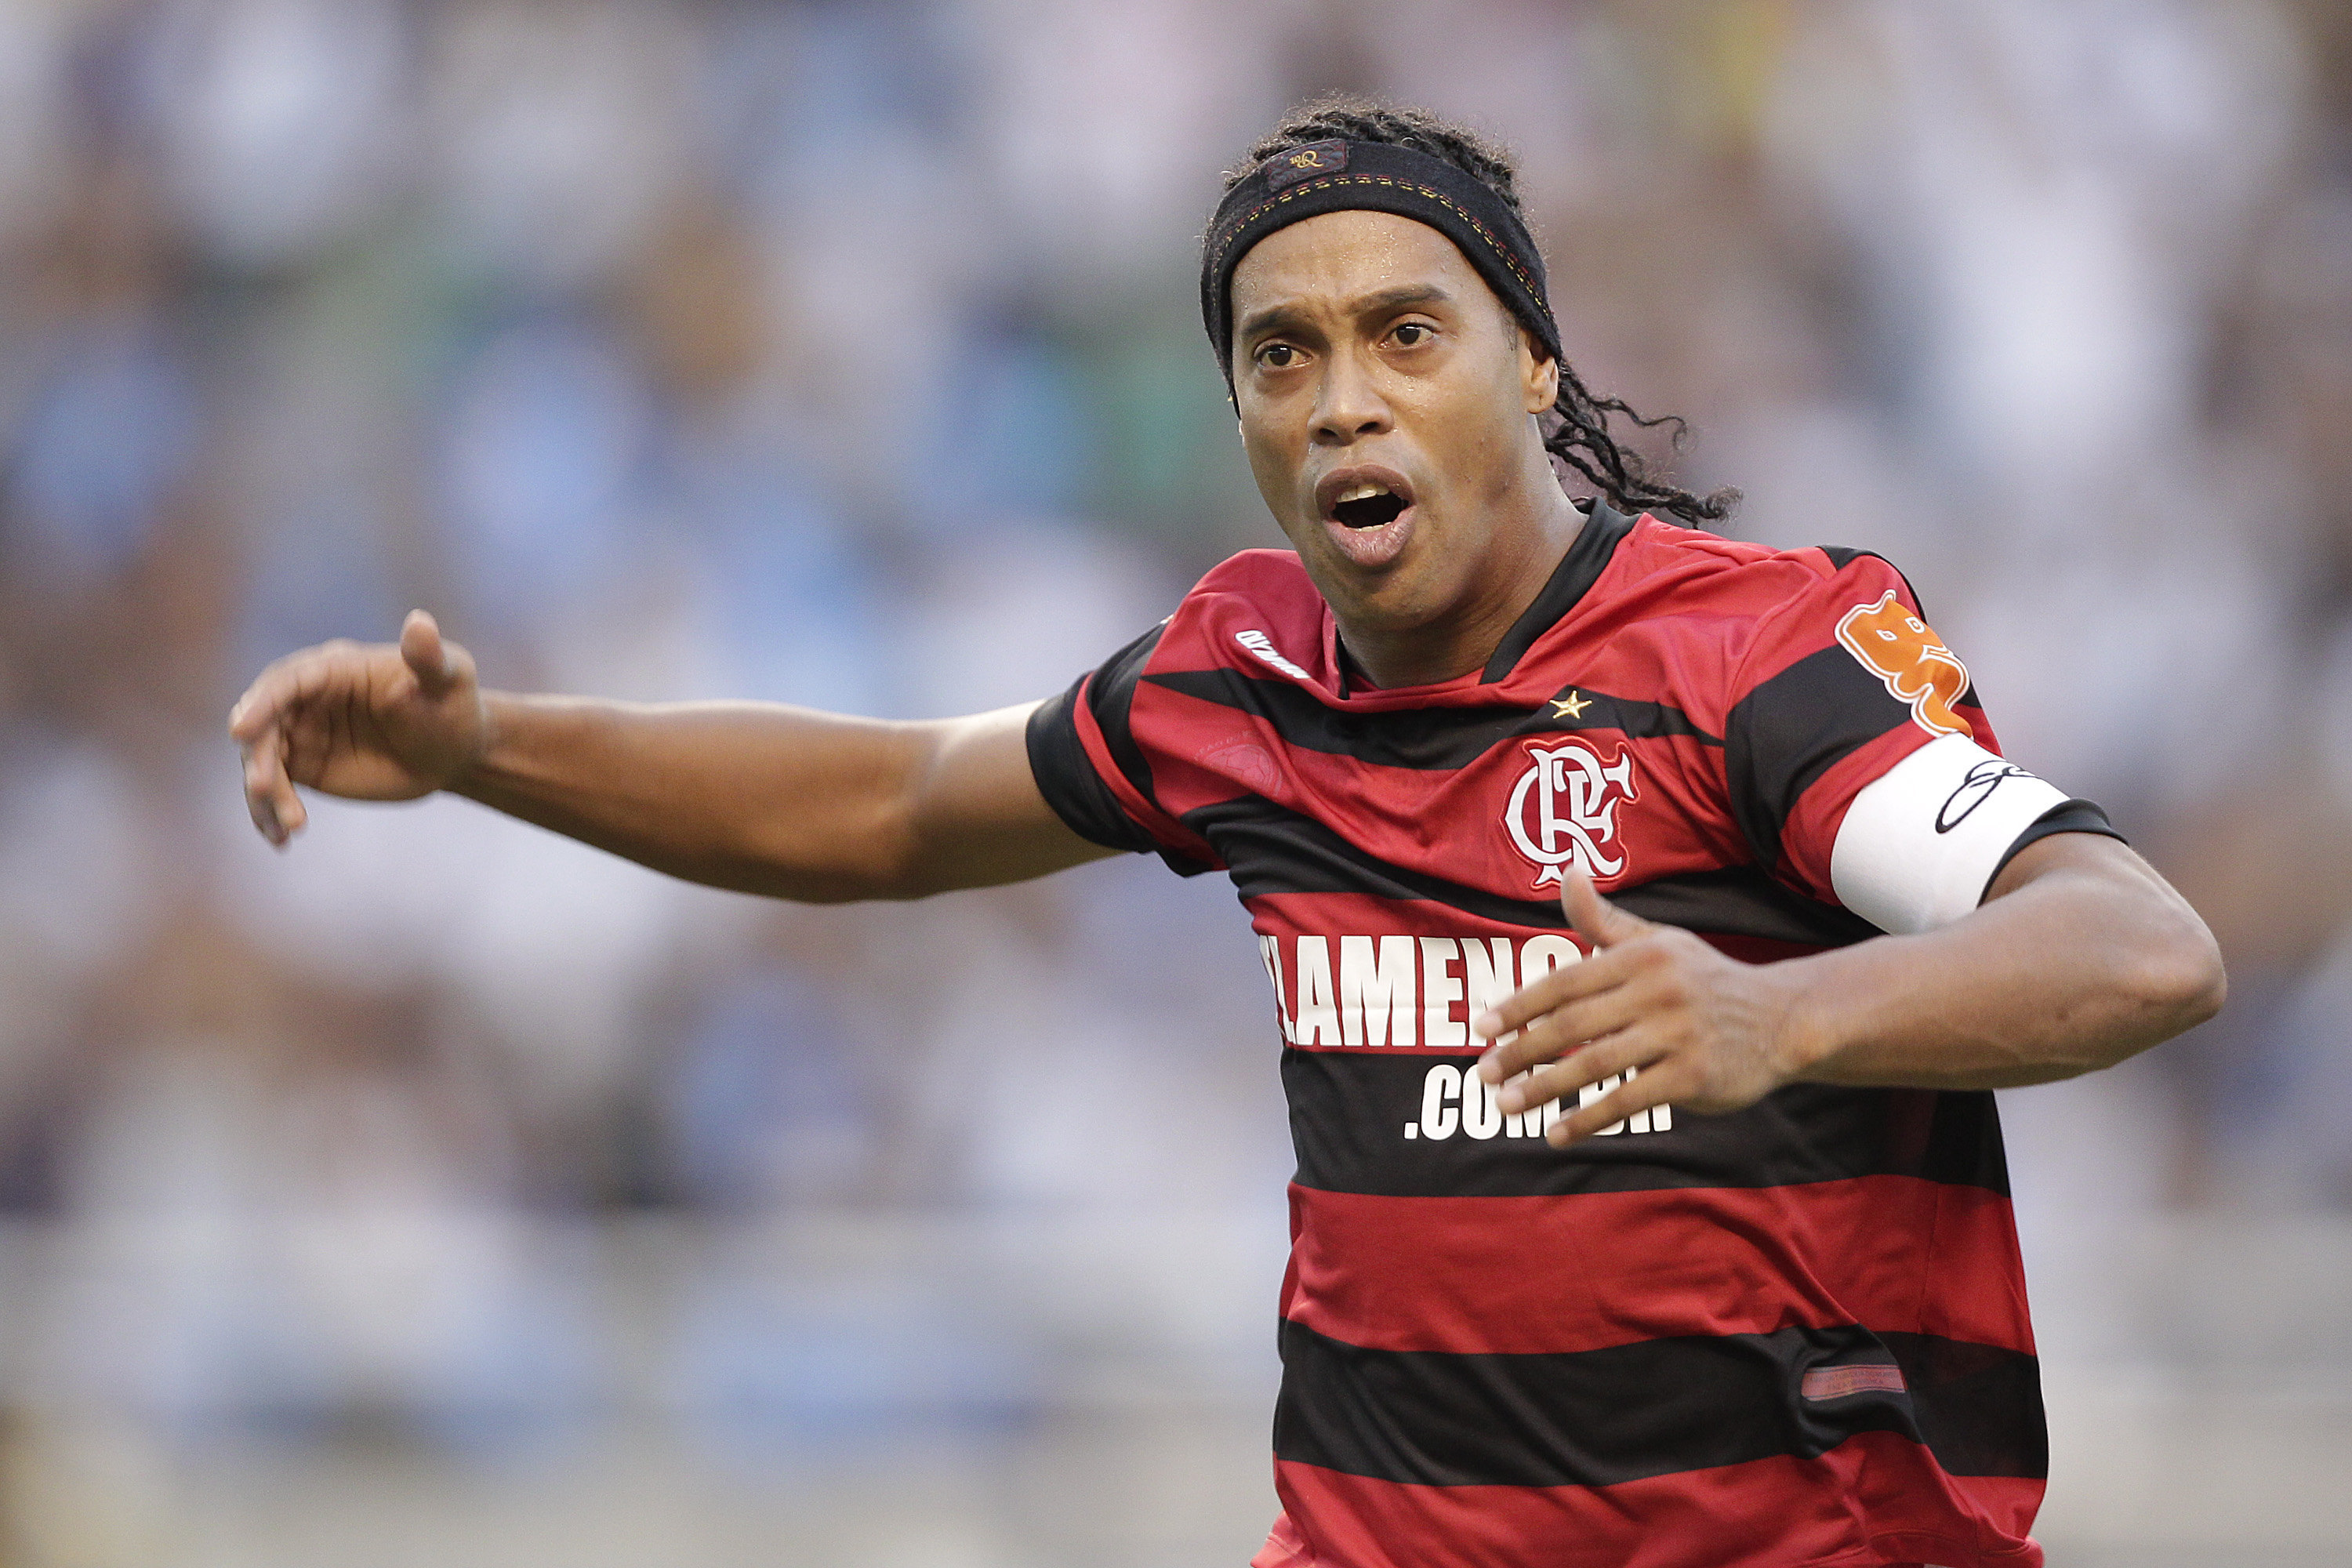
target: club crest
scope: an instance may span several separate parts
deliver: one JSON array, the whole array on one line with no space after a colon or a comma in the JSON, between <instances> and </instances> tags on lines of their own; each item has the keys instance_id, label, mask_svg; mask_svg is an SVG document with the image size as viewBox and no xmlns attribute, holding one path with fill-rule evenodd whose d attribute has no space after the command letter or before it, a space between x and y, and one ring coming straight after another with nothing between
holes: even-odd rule
<instances>
[{"instance_id":1,"label":"club crest","mask_svg":"<svg viewBox=\"0 0 2352 1568\"><path fill-rule=\"evenodd\" d=\"M1609 761L1580 742L1570 741L1553 746L1530 746L1527 752L1529 765L1515 784L1504 815L1505 825L1517 849L1536 868L1535 888L1561 885L1564 867L1600 880L1618 876L1627 866L1616 813L1621 804L1640 799L1629 749L1622 745Z\"/></svg>"}]
</instances>

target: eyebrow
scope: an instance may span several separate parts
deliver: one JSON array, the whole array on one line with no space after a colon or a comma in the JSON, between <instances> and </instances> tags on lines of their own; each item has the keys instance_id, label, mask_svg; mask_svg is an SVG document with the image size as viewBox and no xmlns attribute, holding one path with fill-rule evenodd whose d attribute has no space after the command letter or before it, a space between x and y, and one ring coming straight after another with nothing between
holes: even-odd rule
<instances>
[{"instance_id":1,"label":"eyebrow","mask_svg":"<svg viewBox=\"0 0 2352 1568\"><path fill-rule=\"evenodd\" d=\"M1363 296L1353 302L1350 313L1357 316L1389 312L1420 305L1452 303L1454 297L1445 289L1434 284L1418 283L1395 286ZM1276 304L1253 313L1241 323L1236 333L1244 342L1265 330L1298 319L1299 311L1290 304Z\"/></svg>"}]
</instances>

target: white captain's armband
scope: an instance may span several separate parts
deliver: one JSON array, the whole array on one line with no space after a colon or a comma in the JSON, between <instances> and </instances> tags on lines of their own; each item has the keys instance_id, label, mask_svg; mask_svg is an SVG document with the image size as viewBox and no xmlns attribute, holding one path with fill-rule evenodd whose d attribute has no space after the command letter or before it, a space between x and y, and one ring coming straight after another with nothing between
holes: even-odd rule
<instances>
[{"instance_id":1,"label":"white captain's armband","mask_svg":"<svg viewBox=\"0 0 2352 1568\"><path fill-rule=\"evenodd\" d=\"M1946 925L1976 909L2008 850L2027 827L2069 797L2047 783L1984 750L1966 735L1944 735L1916 751L1855 795L1832 848L1832 889L1844 906L1891 934L1916 933Z\"/></svg>"}]
</instances>

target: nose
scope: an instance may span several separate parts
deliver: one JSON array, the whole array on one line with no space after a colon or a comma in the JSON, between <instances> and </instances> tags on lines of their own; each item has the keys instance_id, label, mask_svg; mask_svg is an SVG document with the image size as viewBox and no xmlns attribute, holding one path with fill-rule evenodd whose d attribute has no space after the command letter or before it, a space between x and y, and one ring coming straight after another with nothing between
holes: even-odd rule
<instances>
[{"instance_id":1,"label":"nose","mask_svg":"<svg viewBox=\"0 0 2352 1568\"><path fill-rule=\"evenodd\" d=\"M1375 387L1370 371L1357 354L1342 351L1328 356L1320 382L1313 427L1317 444L1343 447L1361 438L1388 432L1392 423L1390 411Z\"/></svg>"}]
</instances>

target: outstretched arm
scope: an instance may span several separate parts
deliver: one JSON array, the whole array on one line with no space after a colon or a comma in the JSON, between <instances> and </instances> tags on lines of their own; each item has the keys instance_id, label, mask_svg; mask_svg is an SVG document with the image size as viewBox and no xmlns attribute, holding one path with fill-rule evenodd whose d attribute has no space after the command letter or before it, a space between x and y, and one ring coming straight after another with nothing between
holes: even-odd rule
<instances>
[{"instance_id":1,"label":"outstretched arm","mask_svg":"<svg viewBox=\"0 0 2352 1568\"><path fill-rule=\"evenodd\" d=\"M2221 1006L2226 981L2212 937L2184 900L2130 849L2105 836L2063 832L2028 845L2000 872L1980 908L1942 928L1759 966L1732 961L1689 932L1643 921L1607 903L1584 879L1572 877L1562 899L1570 921L1595 948L1588 960L1556 970L1473 1024L1488 1039L1524 1031L1489 1051L1477 1070L1492 1084L1536 1069L1497 1095L1507 1112L1545 1103L1632 1068L1637 1077L1552 1124L1550 1140L1562 1145L1663 1101L1701 1112L1733 1111L1792 1081L1964 1089L2011 1087L2063 1079L2111 1065L2207 1019Z\"/></svg>"},{"instance_id":2,"label":"outstretched arm","mask_svg":"<svg viewBox=\"0 0 2352 1568\"><path fill-rule=\"evenodd\" d=\"M724 702L644 705L481 690L471 658L420 610L408 616L398 646L331 643L289 656L268 668L231 711L230 731L244 752L247 803L259 831L282 847L308 818L296 784L352 798L399 800L446 789L676 876L714 886L808 901L917 898L932 892L1024 879L1112 853L1075 835L1046 805L1033 779L1023 734L1029 706L954 720L902 723L836 716L774 704Z\"/></svg>"}]
</instances>

